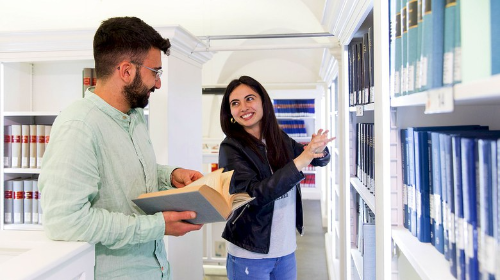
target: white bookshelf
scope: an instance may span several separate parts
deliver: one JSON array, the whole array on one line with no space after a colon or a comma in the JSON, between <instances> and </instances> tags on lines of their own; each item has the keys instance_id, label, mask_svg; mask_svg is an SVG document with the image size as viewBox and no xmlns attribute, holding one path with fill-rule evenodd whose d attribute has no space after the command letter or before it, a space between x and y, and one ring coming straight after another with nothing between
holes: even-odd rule
<instances>
[{"instance_id":1,"label":"white bookshelf","mask_svg":"<svg viewBox=\"0 0 500 280\"><path fill-rule=\"evenodd\" d=\"M391 98L389 68L389 1L375 0L343 0L329 2L333 17L337 19L326 24L337 37L342 50L338 56L339 63L339 96L333 101L338 103L338 110L334 114L337 121L338 161L338 188L333 187L338 199L338 207L333 215L338 217L338 224L333 228L338 229L339 241L331 246L339 249L340 278L348 280L358 278L354 277L359 270L359 257L351 247L350 206L350 193L351 189L361 196L376 215L376 241L374 245L376 249L376 279L452 279L448 262L430 243L422 243L402 226L402 191L401 154L398 133L400 129L412 126L428 126L474 124L487 125L493 130L500 130L500 74L472 82L462 83L446 88L435 89L395 98ZM348 73L347 46L360 30L371 25L364 20L371 14L373 16L374 42L375 103L351 108L348 104ZM375 125L375 194L369 193L357 178L352 178L350 173L351 165L350 150L353 144L349 136L349 129L353 123L372 121ZM437 93L452 96L452 112L442 113L433 113L425 107ZM364 116L356 116L359 111L363 112ZM398 262L398 257L405 260ZM397 263L404 263L399 268Z\"/></svg>"}]
</instances>

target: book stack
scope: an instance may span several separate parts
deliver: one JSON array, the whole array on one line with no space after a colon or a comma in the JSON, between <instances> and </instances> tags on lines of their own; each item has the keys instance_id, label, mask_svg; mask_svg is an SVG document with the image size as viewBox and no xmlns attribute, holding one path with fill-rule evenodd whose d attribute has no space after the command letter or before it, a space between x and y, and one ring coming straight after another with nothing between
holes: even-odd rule
<instances>
[{"instance_id":1,"label":"book stack","mask_svg":"<svg viewBox=\"0 0 500 280\"><path fill-rule=\"evenodd\" d=\"M401 130L403 179L408 197L404 204L404 225L422 242L430 242L449 261L451 273L458 279L494 279L496 263L500 262L500 214L500 196L498 190L500 176L498 175L500 168L500 131L489 131L488 127L475 125L465 126L427 127L411 127Z\"/></svg>"},{"instance_id":2,"label":"book stack","mask_svg":"<svg viewBox=\"0 0 500 280\"><path fill-rule=\"evenodd\" d=\"M352 227L355 231L355 244L363 258L363 262L362 279L376 279L376 271L375 246L372 245L376 243L375 236L375 215L361 197L354 192L353 191L354 196L351 198L355 205L357 205L356 217L353 222L355 222L357 226Z\"/></svg>"},{"instance_id":3,"label":"book stack","mask_svg":"<svg viewBox=\"0 0 500 280\"><path fill-rule=\"evenodd\" d=\"M472 1L450 0L393 0L395 9L391 16L391 24L394 28L391 33L391 53L394 60L391 73L393 92L396 97L456 84L482 79L500 73L500 55L493 51L499 42L498 33L500 29L500 21L496 13L500 10L498 1L490 0Z\"/></svg>"},{"instance_id":4,"label":"book stack","mask_svg":"<svg viewBox=\"0 0 500 280\"><path fill-rule=\"evenodd\" d=\"M38 183L37 179L27 178L21 178L4 181L4 224L42 224L43 218L40 202L40 194L38 188Z\"/></svg>"},{"instance_id":5,"label":"book stack","mask_svg":"<svg viewBox=\"0 0 500 280\"><path fill-rule=\"evenodd\" d=\"M276 99L272 101L274 108L276 117L314 117L315 115L314 99Z\"/></svg>"},{"instance_id":6,"label":"book stack","mask_svg":"<svg viewBox=\"0 0 500 280\"><path fill-rule=\"evenodd\" d=\"M277 121L281 129L290 136L293 137L306 137L308 136L306 128L305 121L303 120L283 120L281 119Z\"/></svg>"},{"instance_id":7,"label":"book stack","mask_svg":"<svg viewBox=\"0 0 500 280\"><path fill-rule=\"evenodd\" d=\"M25 125L17 124L4 127L4 168L41 168L45 146L48 145L50 137L51 125Z\"/></svg>"},{"instance_id":8,"label":"book stack","mask_svg":"<svg viewBox=\"0 0 500 280\"><path fill-rule=\"evenodd\" d=\"M348 47L348 55L349 87L349 106L354 106L368 104L374 102L375 95L374 88L374 74L373 69L374 67L373 28L369 28L369 31L363 35L361 41L357 40L353 40Z\"/></svg>"},{"instance_id":9,"label":"book stack","mask_svg":"<svg viewBox=\"0 0 500 280\"><path fill-rule=\"evenodd\" d=\"M356 176L361 182L371 193L375 194L374 170L374 127L373 123L358 123L356 127L356 148L355 152L356 156L355 160L356 164Z\"/></svg>"}]
</instances>

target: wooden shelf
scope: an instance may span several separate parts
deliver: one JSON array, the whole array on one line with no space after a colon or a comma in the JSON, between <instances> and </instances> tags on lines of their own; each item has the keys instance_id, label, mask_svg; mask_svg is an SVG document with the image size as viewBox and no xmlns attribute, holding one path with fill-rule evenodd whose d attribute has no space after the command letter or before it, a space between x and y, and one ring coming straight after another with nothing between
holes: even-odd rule
<instances>
[{"instance_id":1,"label":"wooden shelf","mask_svg":"<svg viewBox=\"0 0 500 280\"><path fill-rule=\"evenodd\" d=\"M423 280L432 280L436 279L445 280L455 280L448 268L450 264L446 260L443 255L439 253L435 247L429 243L425 243L419 242L417 238L411 234L412 233L403 227L392 227L392 238L396 244L403 253L415 270Z\"/></svg>"}]
</instances>

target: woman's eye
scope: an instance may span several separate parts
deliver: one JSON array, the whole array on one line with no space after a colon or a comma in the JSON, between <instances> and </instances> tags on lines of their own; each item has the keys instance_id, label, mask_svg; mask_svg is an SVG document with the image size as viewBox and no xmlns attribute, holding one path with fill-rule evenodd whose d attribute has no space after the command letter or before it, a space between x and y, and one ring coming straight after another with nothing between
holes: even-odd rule
<instances>
[{"instance_id":1,"label":"woman's eye","mask_svg":"<svg viewBox=\"0 0 500 280\"><path fill-rule=\"evenodd\" d=\"M232 102L230 105L233 107L237 106L238 104L238 102Z\"/></svg>"},{"instance_id":2,"label":"woman's eye","mask_svg":"<svg viewBox=\"0 0 500 280\"><path fill-rule=\"evenodd\" d=\"M254 97L247 97L247 99L245 100L249 101L253 101L254 99Z\"/></svg>"}]
</instances>

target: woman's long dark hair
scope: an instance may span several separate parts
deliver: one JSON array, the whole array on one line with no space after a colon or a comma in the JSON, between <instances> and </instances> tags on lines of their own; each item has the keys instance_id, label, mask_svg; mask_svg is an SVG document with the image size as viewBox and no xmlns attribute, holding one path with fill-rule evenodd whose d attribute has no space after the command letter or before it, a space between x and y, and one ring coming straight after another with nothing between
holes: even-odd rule
<instances>
[{"instance_id":1,"label":"woman's long dark hair","mask_svg":"<svg viewBox=\"0 0 500 280\"><path fill-rule=\"evenodd\" d=\"M221 105L220 121L222 130L226 136L236 139L246 146L248 146L265 162L258 149L258 145L262 145L262 138L266 140L267 157L273 171L275 171L282 167L290 161L290 153L286 147L281 129L278 124L274 111L272 102L265 88L256 80L248 76L243 76L230 82L225 91ZM229 102L229 98L234 89L242 84L247 85L254 91L259 94L262 100L263 116L260 123L261 129L261 139L257 139L252 135L246 132L240 124L231 122L232 115Z\"/></svg>"}]
</instances>

